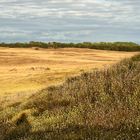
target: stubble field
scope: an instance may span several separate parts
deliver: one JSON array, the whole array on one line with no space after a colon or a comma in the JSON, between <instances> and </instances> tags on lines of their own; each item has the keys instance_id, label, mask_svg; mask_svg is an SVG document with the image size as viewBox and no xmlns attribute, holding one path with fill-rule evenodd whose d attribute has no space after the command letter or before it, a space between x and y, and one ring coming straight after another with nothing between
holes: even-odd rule
<instances>
[{"instance_id":1,"label":"stubble field","mask_svg":"<svg viewBox=\"0 0 140 140\"><path fill-rule=\"evenodd\" d=\"M111 65L124 58L130 57L136 54L135 52L124 52L110 51L87 49L68 48L52 49L20 48L0 48L0 99L5 101L12 100L12 101L19 99L24 99L37 91L47 87L53 85L59 84L64 81L67 77L79 74L84 71L88 71L92 69L100 69L104 67L107 67Z\"/></svg>"}]
</instances>

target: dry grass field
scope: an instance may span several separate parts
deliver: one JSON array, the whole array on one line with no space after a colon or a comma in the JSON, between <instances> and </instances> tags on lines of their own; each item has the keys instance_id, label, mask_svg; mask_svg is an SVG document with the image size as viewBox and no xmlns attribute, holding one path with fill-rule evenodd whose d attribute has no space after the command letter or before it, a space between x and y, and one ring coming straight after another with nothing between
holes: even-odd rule
<instances>
[{"instance_id":1,"label":"dry grass field","mask_svg":"<svg viewBox=\"0 0 140 140\"><path fill-rule=\"evenodd\" d=\"M68 77L76 74L76 75L84 71L87 71L96 68L100 68L107 67L110 65L123 58L127 58L132 56L137 53L133 52L125 52L107 51L99 50L68 48L55 49L51 49L19 48L0 48L0 99L6 98L5 99L5 100L9 100L8 98L16 100L18 98L24 97L24 99L29 96L29 93L32 94L39 90L40 90L51 85L58 84L63 81Z\"/></svg>"},{"instance_id":2,"label":"dry grass field","mask_svg":"<svg viewBox=\"0 0 140 140\"><path fill-rule=\"evenodd\" d=\"M134 53L107 51L88 49L61 48L57 49L25 48L20 49L18 48L0 48L0 108L0 140L35 140L42 139L40 140L66 139L75 140L79 139L83 140L88 139L115 139L117 140L126 139L130 140L135 139L139 139L140 129L140 94L139 96L140 90L140 54L135 52Z\"/></svg>"}]
</instances>

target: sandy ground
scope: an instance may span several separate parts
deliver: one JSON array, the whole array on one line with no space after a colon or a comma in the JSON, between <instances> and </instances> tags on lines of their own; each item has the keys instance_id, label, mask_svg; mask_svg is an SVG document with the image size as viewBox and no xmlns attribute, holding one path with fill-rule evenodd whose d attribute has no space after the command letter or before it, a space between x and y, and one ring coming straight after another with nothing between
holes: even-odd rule
<instances>
[{"instance_id":1,"label":"sandy ground","mask_svg":"<svg viewBox=\"0 0 140 140\"><path fill-rule=\"evenodd\" d=\"M14 95L16 94L16 97L27 97L31 94L43 88L47 87L51 85L58 84L63 81L68 77L74 75L81 73L81 72L90 70L95 68L99 68L107 67L123 58L127 58L132 56L137 53L127 52L105 51L100 50L82 49L71 48L53 49L42 49L36 50L33 48L26 49L24 48L0 48L0 96L1 98L8 97L16 99ZM11 95L13 96L8 96Z\"/></svg>"}]
</instances>

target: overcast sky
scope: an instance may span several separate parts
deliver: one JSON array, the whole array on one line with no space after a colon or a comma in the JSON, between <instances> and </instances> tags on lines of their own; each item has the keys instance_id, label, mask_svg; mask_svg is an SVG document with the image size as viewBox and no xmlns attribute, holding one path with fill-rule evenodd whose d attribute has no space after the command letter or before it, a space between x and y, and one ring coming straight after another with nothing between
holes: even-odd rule
<instances>
[{"instance_id":1,"label":"overcast sky","mask_svg":"<svg viewBox=\"0 0 140 140\"><path fill-rule=\"evenodd\" d=\"M79 42L90 41L94 42L103 41L129 41L140 42L140 0L0 0L0 42L16 42L21 41L19 42L38 41L49 41L72 42Z\"/></svg>"}]
</instances>

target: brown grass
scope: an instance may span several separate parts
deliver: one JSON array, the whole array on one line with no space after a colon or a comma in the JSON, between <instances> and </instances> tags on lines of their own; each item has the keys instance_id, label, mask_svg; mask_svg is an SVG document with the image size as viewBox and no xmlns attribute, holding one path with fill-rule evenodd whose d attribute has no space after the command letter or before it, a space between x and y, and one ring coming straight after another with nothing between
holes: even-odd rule
<instances>
[{"instance_id":1,"label":"brown grass","mask_svg":"<svg viewBox=\"0 0 140 140\"><path fill-rule=\"evenodd\" d=\"M74 75L76 75L84 71L88 71L94 68L102 68L110 65L115 63L121 59L133 56L136 52L123 52L109 51L97 50L85 49L71 48L49 49L44 49L38 48L37 50L33 48L0 48L0 100L8 101L12 99L12 100L16 100L20 98L24 99L35 92L41 89L49 86L58 84L68 77Z\"/></svg>"},{"instance_id":2,"label":"brown grass","mask_svg":"<svg viewBox=\"0 0 140 140\"><path fill-rule=\"evenodd\" d=\"M25 101L20 104L15 104L5 108L0 111L0 131L0 139L9 140L40 140L50 140L59 139L66 140L64 139L75 140L95 139L106 140L140 140L140 130L140 64L139 62L140 58L140 54L129 59L125 59L116 64L111 67L100 70L95 70L88 72L83 73L79 76L72 77L67 79L64 83L58 86L52 86L43 90L32 96Z\"/></svg>"}]
</instances>

